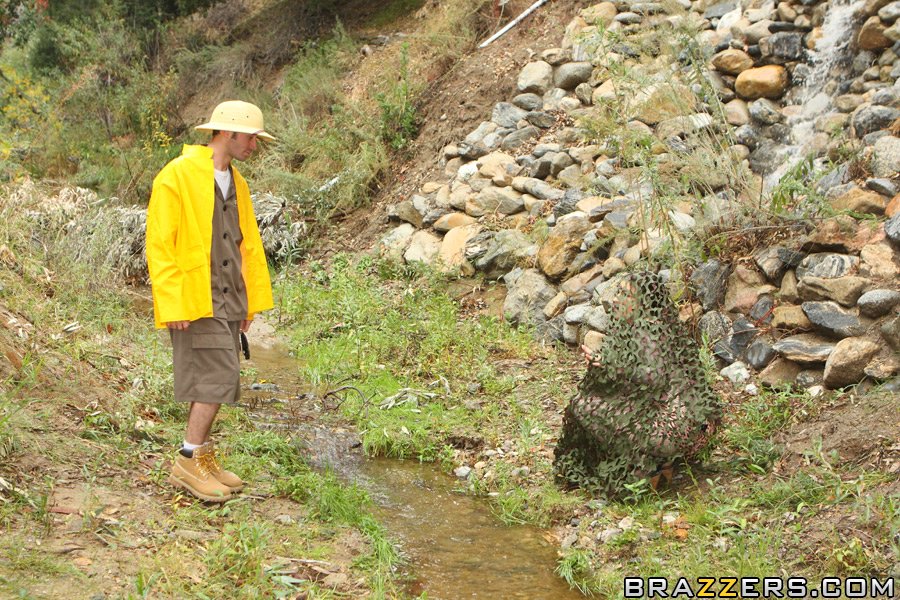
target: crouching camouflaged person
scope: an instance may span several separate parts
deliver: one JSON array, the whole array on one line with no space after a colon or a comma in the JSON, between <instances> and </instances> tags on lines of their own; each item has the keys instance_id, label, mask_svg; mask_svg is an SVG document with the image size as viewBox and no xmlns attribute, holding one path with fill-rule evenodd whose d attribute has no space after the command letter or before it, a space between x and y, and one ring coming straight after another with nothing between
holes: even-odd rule
<instances>
[{"instance_id":1,"label":"crouching camouflaged person","mask_svg":"<svg viewBox=\"0 0 900 600\"><path fill-rule=\"evenodd\" d=\"M255 314L273 307L271 287L265 254L251 202L248 184L231 163L248 159L256 149L257 138L275 139L264 131L261 109L244 101L225 101L216 107L209 122L195 128L213 133L208 146L185 145L181 155L169 162L155 178L147 214L146 249L157 328L168 328L173 348L174 400L190 403L184 443L173 464L169 482L205 501L223 502L243 488L243 480L220 466L209 434L220 405L237 402L240 395L240 333L248 330Z\"/></svg>"}]
</instances>

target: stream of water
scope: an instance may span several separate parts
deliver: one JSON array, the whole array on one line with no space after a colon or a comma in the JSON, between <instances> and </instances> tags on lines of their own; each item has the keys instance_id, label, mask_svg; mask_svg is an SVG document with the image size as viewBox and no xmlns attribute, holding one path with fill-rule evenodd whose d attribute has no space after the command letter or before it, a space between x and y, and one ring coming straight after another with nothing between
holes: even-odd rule
<instances>
[{"instance_id":1,"label":"stream of water","mask_svg":"<svg viewBox=\"0 0 900 600\"><path fill-rule=\"evenodd\" d=\"M263 398L283 407L285 419L278 419L277 411L267 410L265 416L258 413L252 417L261 425L280 428L296 427L304 440L311 463L334 470L338 476L367 490L377 505L375 514L408 559L411 582L407 590L412 597L425 592L431 600L449 600L466 598L566 600L583 597L554 574L557 556L554 546L545 540L541 529L524 526L506 526L495 517L485 499L456 492L457 480L443 473L433 465L410 461L366 457L354 447L357 437L353 432L309 423L304 424L287 417L289 402L297 402L298 365L284 349L274 348L253 348L253 363L260 377L271 383L262 390L246 392L245 396Z\"/></svg>"}]
</instances>

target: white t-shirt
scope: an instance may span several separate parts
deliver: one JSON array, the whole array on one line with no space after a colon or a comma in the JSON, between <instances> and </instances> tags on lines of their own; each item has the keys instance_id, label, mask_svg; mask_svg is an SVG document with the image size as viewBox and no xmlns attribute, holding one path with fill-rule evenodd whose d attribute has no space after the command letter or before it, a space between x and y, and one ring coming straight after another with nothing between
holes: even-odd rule
<instances>
[{"instance_id":1,"label":"white t-shirt","mask_svg":"<svg viewBox=\"0 0 900 600\"><path fill-rule=\"evenodd\" d=\"M232 185L232 177L230 169L222 171L214 169L214 174L215 180L221 192L224 199L227 199Z\"/></svg>"}]
</instances>

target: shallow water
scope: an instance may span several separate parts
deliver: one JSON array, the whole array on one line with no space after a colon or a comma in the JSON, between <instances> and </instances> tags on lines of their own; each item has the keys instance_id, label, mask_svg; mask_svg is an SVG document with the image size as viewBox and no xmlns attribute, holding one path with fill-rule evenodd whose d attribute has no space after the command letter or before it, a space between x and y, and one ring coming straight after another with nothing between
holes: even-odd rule
<instances>
[{"instance_id":1,"label":"shallow water","mask_svg":"<svg viewBox=\"0 0 900 600\"><path fill-rule=\"evenodd\" d=\"M356 433L316 425L309 412L290 407L298 401L297 364L284 349L255 347L253 351L253 362L259 377L269 383L266 389L244 392L245 401L260 403L249 412L260 426L294 430L298 433L313 464L334 470L337 475L358 485L369 492L377 506L375 514L408 559L410 583L407 590L413 597L425 592L430 600L448 600L465 598L566 600L583 597L554 574L557 559L555 547L546 541L540 529L526 526L506 526L493 515L488 500L455 492L457 480L443 473L435 465L415 461L365 457L359 452Z\"/></svg>"}]
</instances>

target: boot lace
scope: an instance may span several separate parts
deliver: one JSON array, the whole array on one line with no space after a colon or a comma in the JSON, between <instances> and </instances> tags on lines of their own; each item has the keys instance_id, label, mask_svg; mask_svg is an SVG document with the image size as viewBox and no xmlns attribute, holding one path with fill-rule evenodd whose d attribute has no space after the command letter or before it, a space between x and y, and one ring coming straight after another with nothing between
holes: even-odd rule
<instances>
[{"instance_id":1,"label":"boot lace","mask_svg":"<svg viewBox=\"0 0 900 600\"><path fill-rule=\"evenodd\" d=\"M214 475L220 472L222 469L217 460L215 448L211 448L199 457L199 461L206 470Z\"/></svg>"}]
</instances>

